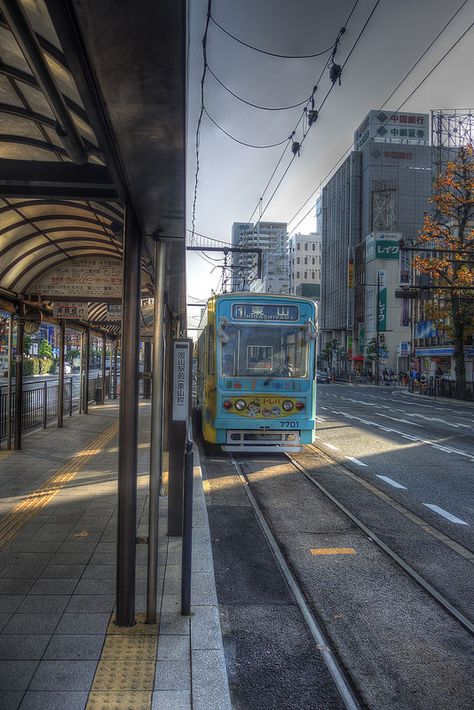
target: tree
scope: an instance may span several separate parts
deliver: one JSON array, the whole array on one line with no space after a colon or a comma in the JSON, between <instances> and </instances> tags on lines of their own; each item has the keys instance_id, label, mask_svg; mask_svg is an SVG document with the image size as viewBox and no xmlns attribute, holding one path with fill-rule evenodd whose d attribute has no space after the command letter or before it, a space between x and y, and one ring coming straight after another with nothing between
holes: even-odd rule
<instances>
[{"instance_id":1,"label":"tree","mask_svg":"<svg viewBox=\"0 0 474 710\"><path fill-rule=\"evenodd\" d=\"M39 345L38 352L39 356L45 358L52 358L52 347L49 342L45 339L42 339Z\"/></svg>"},{"instance_id":2,"label":"tree","mask_svg":"<svg viewBox=\"0 0 474 710\"><path fill-rule=\"evenodd\" d=\"M28 335L24 335L23 349L25 354L29 354L31 350L32 342L32 337Z\"/></svg>"},{"instance_id":3,"label":"tree","mask_svg":"<svg viewBox=\"0 0 474 710\"><path fill-rule=\"evenodd\" d=\"M423 274L429 274L434 295L431 302L425 309L426 315L436 322L452 340L454 348L454 358L457 396L464 397L466 380L465 365L465 343L468 336L472 335L474 319L474 153L473 144L458 148L453 160L448 162L445 169L434 182L434 194L429 200L435 207L433 214L426 214L419 241L427 243L427 251L413 258L413 267Z\"/></svg>"}]
</instances>

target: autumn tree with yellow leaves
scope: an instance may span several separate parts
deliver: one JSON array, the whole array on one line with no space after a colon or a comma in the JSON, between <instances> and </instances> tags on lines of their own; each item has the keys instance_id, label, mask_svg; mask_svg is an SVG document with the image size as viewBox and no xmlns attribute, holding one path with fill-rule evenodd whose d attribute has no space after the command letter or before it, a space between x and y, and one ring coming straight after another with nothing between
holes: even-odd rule
<instances>
[{"instance_id":1,"label":"autumn tree with yellow leaves","mask_svg":"<svg viewBox=\"0 0 474 710\"><path fill-rule=\"evenodd\" d=\"M419 239L426 244L426 251L414 257L412 264L415 269L430 276L433 298L426 310L430 318L438 323L453 342L456 380L456 393L460 398L465 395L466 374L465 369L465 343L474 333L474 147L470 144L457 149L456 154L435 181L433 195L430 200L434 207L433 214L425 216Z\"/></svg>"}]
</instances>

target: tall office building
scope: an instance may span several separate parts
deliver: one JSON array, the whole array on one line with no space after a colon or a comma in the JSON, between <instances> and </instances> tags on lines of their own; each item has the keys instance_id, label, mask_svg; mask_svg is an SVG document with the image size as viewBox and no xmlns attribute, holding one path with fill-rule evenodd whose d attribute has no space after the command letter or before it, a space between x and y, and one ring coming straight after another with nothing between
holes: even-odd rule
<instances>
[{"instance_id":1,"label":"tall office building","mask_svg":"<svg viewBox=\"0 0 474 710\"><path fill-rule=\"evenodd\" d=\"M288 259L289 281L289 293L295 295L301 295L319 300L320 296L321 266L322 261L321 244L321 234L314 232L310 234L294 234L288 237Z\"/></svg>"},{"instance_id":2,"label":"tall office building","mask_svg":"<svg viewBox=\"0 0 474 710\"><path fill-rule=\"evenodd\" d=\"M232 252L232 291L248 290L271 293L288 293L288 277L286 247L287 231L287 223L279 222L259 222L254 225L253 223L234 223L232 227L232 246L248 249L262 249L262 272L259 278L257 267L257 254L245 253Z\"/></svg>"},{"instance_id":3,"label":"tall office building","mask_svg":"<svg viewBox=\"0 0 474 710\"><path fill-rule=\"evenodd\" d=\"M428 210L432 179L432 157L429 136L429 118L427 114L371 111L354 134L354 150L323 189L322 196L322 261L320 323L323 347L328 342L334 344L334 351L346 353L344 367L349 369L351 359L367 367L374 365L367 358L367 344L378 336L382 366L396 370L408 367L407 343L410 339L406 304L395 299L395 288L401 284L401 267L398 244L400 239L409 240L416 237L422 225L424 213Z\"/></svg>"}]
</instances>

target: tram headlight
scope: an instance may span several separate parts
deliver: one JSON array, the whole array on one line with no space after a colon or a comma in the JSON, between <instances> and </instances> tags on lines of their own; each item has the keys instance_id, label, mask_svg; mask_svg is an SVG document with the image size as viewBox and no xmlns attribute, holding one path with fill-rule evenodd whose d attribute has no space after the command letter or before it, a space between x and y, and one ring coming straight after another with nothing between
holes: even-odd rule
<instances>
[{"instance_id":1,"label":"tram headlight","mask_svg":"<svg viewBox=\"0 0 474 710\"><path fill-rule=\"evenodd\" d=\"M230 409L232 406L232 401L230 400L225 400L223 403L224 408L226 409Z\"/></svg>"},{"instance_id":2,"label":"tram headlight","mask_svg":"<svg viewBox=\"0 0 474 710\"><path fill-rule=\"evenodd\" d=\"M291 411L293 408L293 402L289 400L285 400L282 402L282 406L285 411Z\"/></svg>"},{"instance_id":3,"label":"tram headlight","mask_svg":"<svg viewBox=\"0 0 474 710\"><path fill-rule=\"evenodd\" d=\"M237 399L234 404L235 407L238 411L242 411L246 408L246 404L245 400L241 399Z\"/></svg>"},{"instance_id":4,"label":"tram headlight","mask_svg":"<svg viewBox=\"0 0 474 710\"><path fill-rule=\"evenodd\" d=\"M305 406L305 403L302 401L297 401L295 405L297 410L303 410Z\"/></svg>"}]
</instances>

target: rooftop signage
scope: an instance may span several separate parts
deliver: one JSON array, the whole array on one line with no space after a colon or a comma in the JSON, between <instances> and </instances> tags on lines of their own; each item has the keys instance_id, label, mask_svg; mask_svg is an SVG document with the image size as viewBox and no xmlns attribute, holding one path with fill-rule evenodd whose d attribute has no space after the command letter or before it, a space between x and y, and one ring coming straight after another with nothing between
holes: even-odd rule
<instances>
[{"instance_id":1,"label":"rooftop signage","mask_svg":"<svg viewBox=\"0 0 474 710\"><path fill-rule=\"evenodd\" d=\"M393 143L413 145L430 145L430 137L429 114L401 112L392 113L388 111L371 110L354 133L354 147L358 152L370 141L388 143Z\"/></svg>"}]
</instances>

